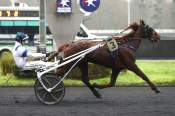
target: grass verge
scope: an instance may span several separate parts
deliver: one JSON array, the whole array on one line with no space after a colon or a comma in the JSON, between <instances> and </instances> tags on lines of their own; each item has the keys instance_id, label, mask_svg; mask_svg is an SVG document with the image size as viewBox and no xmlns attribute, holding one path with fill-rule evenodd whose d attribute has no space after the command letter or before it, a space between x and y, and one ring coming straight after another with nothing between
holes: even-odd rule
<instances>
[{"instance_id":1,"label":"grass verge","mask_svg":"<svg viewBox=\"0 0 175 116\"><path fill-rule=\"evenodd\" d=\"M175 84L175 60L138 60L137 62L138 66L142 69L149 78L151 80L157 85L164 86L174 86ZM17 78L13 75L11 74L9 74L5 76L0 75L0 86L33 86L35 79L33 78ZM118 77L116 85L119 86L142 86L147 85L145 82L133 73L129 71L125 72L122 72ZM66 86L81 86L84 84L80 81L74 80L68 80L70 79L64 81L64 82ZM109 83L110 79L110 75L107 77L102 77L102 79L92 80L91 83L105 84ZM7 80L10 79L9 81Z\"/></svg>"}]
</instances>

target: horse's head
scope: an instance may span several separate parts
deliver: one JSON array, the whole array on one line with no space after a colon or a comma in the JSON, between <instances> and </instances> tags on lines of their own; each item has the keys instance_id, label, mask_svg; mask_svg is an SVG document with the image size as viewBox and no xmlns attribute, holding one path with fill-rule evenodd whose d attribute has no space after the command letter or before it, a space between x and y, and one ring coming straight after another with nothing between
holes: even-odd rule
<instances>
[{"instance_id":1,"label":"horse's head","mask_svg":"<svg viewBox=\"0 0 175 116\"><path fill-rule=\"evenodd\" d=\"M140 26L142 31L143 37L143 38L147 38L149 40L153 42L156 42L160 41L160 36L153 28L148 25L147 26L143 20L140 20Z\"/></svg>"}]
</instances>

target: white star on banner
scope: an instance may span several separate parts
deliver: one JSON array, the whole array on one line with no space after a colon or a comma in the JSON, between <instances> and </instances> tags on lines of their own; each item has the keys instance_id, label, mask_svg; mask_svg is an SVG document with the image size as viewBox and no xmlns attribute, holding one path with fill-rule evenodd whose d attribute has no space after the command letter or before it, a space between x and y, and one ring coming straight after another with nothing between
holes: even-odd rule
<instances>
[{"instance_id":1,"label":"white star on banner","mask_svg":"<svg viewBox=\"0 0 175 116\"><path fill-rule=\"evenodd\" d=\"M68 2L70 2L70 0L61 0L61 3L59 3L63 5L63 7L68 7L68 5L69 7Z\"/></svg>"},{"instance_id":2,"label":"white star on banner","mask_svg":"<svg viewBox=\"0 0 175 116\"><path fill-rule=\"evenodd\" d=\"M84 2L88 3L88 6L92 5L92 6L96 7L94 3L93 2L97 0L87 0Z\"/></svg>"}]
</instances>

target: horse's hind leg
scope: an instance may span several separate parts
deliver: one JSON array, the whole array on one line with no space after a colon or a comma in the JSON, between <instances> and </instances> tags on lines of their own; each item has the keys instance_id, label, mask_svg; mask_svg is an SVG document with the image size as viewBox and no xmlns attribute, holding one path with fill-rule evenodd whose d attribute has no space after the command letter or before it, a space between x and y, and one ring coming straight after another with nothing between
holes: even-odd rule
<instances>
[{"instance_id":1,"label":"horse's hind leg","mask_svg":"<svg viewBox=\"0 0 175 116\"><path fill-rule=\"evenodd\" d=\"M128 69L134 72L135 73L149 84L152 90L153 90L157 93L161 93L160 92L154 84L155 83L152 83L149 79L141 70L135 63L129 63L129 65L127 65Z\"/></svg>"},{"instance_id":2,"label":"horse's hind leg","mask_svg":"<svg viewBox=\"0 0 175 116\"><path fill-rule=\"evenodd\" d=\"M95 83L92 85L96 88L97 88L101 89L115 86L116 80L120 71L118 70L112 69L111 79L109 84L105 85L99 85Z\"/></svg>"},{"instance_id":3,"label":"horse's hind leg","mask_svg":"<svg viewBox=\"0 0 175 116\"><path fill-rule=\"evenodd\" d=\"M82 80L85 84L88 88L89 86L89 88L92 92L97 98L101 98L101 96L95 88L89 83L88 72L88 63L86 62L81 62L79 65L80 71L81 69L82 77L81 75Z\"/></svg>"}]
</instances>

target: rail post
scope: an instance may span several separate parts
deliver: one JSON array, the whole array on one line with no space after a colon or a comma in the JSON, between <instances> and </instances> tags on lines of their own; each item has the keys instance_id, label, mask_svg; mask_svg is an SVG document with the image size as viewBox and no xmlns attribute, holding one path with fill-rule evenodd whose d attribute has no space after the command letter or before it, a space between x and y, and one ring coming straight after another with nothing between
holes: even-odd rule
<instances>
[{"instance_id":1,"label":"rail post","mask_svg":"<svg viewBox=\"0 0 175 116\"><path fill-rule=\"evenodd\" d=\"M40 0L40 4L39 17L40 18L39 25L39 32L40 38L39 39L40 43L37 47L37 52L46 53L46 17L45 12L46 8L45 10L46 6L46 0Z\"/></svg>"}]
</instances>

